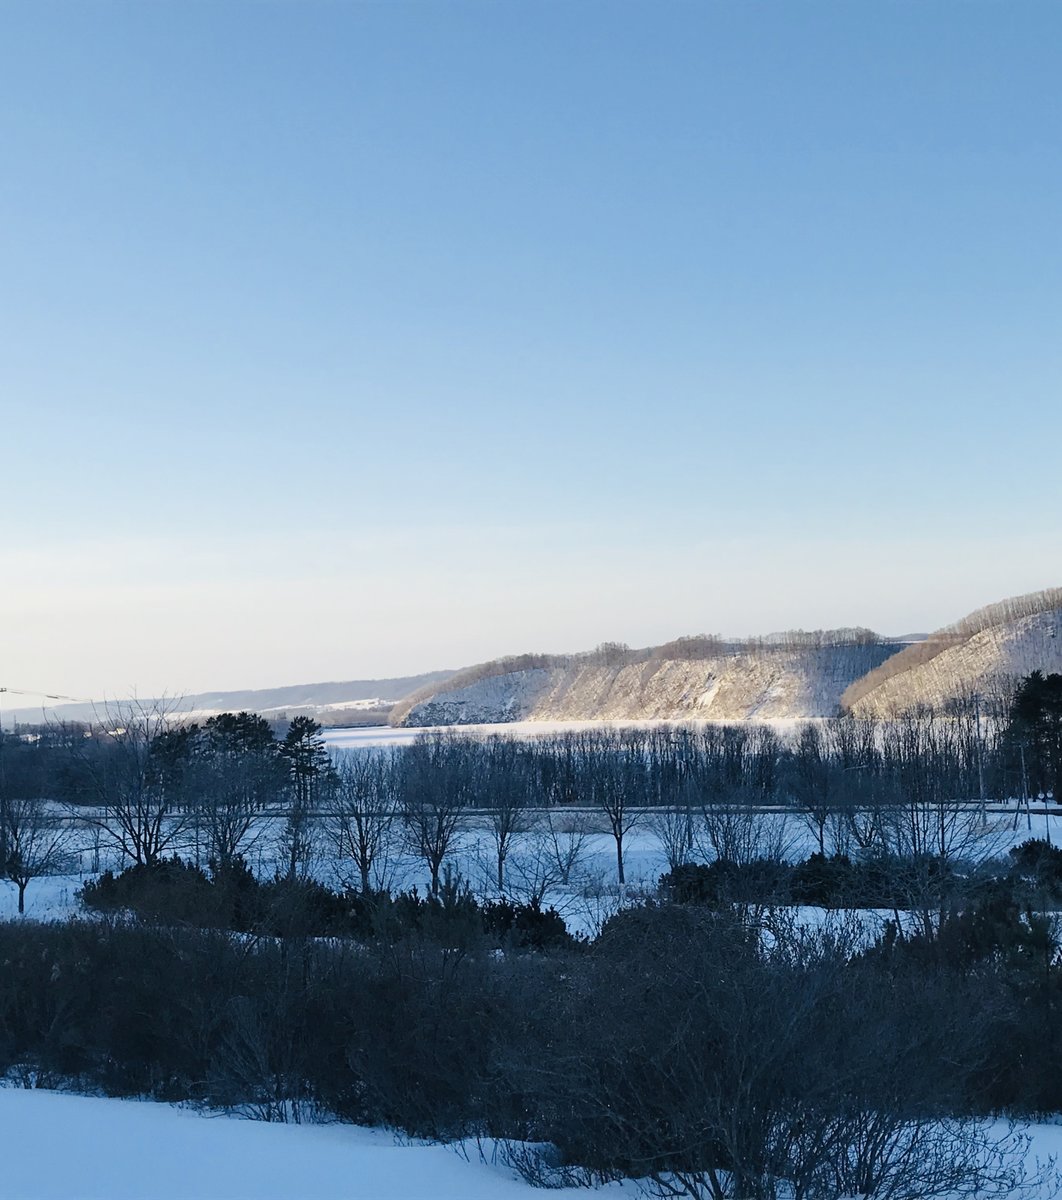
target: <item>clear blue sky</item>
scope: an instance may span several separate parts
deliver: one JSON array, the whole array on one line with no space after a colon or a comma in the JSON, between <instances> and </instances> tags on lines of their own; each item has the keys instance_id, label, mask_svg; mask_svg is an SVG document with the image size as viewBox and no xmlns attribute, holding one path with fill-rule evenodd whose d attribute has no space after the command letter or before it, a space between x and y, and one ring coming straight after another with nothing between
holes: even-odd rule
<instances>
[{"instance_id":1,"label":"clear blue sky","mask_svg":"<svg viewBox=\"0 0 1062 1200\"><path fill-rule=\"evenodd\" d=\"M1062 7L1058 3L537 0L318 2L0 2L0 683L77 694L258 685L425 670L528 649L578 649L608 638L643 644L686 633L865 623L892 632L937 626L986 601L1062 581L1062 375Z\"/></svg>"}]
</instances>

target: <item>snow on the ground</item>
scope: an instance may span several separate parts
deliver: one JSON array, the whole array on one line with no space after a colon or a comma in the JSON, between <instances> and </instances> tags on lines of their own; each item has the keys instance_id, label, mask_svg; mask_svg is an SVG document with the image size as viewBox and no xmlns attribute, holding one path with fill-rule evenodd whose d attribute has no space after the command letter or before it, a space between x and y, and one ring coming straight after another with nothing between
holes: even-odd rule
<instances>
[{"instance_id":1,"label":"snow on the ground","mask_svg":"<svg viewBox=\"0 0 1062 1200\"><path fill-rule=\"evenodd\" d=\"M675 719L625 719L612 722L600 720L532 720L485 724L467 724L446 726L406 727L377 726L344 728L324 728L321 733L326 745L335 750L364 749L408 744L421 735L455 734L459 736L528 738L551 736L568 732L601 731L611 727L626 729L648 729L746 723L721 720ZM780 718L755 722L759 725L769 725L780 731L792 730L804 724L822 720L818 718Z\"/></svg>"},{"instance_id":2,"label":"snow on the ground","mask_svg":"<svg viewBox=\"0 0 1062 1200\"><path fill-rule=\"evenodd\" d=\"M510 1170L439 1146L398 1142L390 1133L347 1125L278 1125L200 1113L163 1104L68 1095L38 1090L0 1088L0 1130L2 1134L2 1194L12 1200L441 1200L532 1200L534 1192ZM613 1198L634 1194L634 1189L613 1185L599 1190ZM587 1195L583 1190L565 1189L548 1193L559 1200Z\"/></svg>"},{"instance_id":3,"label":"snow on the ground","mask_svg":"<svg viewBox=\"0 0 1062 1200\"><path fill-rule=\"evenodd\" d=\"M75 875L61 875L34 879L27 889L25 898L26 916L38 920L65 920L81 909L75 894L89 876ZM8 920L17 917L17 888L8 881L0 880L0 920Z\"/></svg>"},{"instance_id":4,"label":"snow on the ground","mask_svg":"<svg viewBox=\"0 0 1062 1200\"><path fill-rule=\"evenodd\" d=\"M619 907L652 890L668 866L659 838L652 831L653 816L647 813L625 839L624 853L627 887L621 891L616 884L615 844L603 828L603 818L590 809L576 815L595 831L584 835L581 856L569 887L553 886L546 894L546 904L555 906L573 932L596 933L602 921ZM464 880L483 898L495 897L493 845L482 814L472 813L448 861ZM85 852L81 872L32 880L26 894L26 917L41 920L64 919L80 911L75 892L96 874L89 870L93 855ZM990 812L990 850L997 857L1029 838L1047 838L1062 845L1062 815L1058 811L1025 813L994 807ZM764 812L759 817L765 844L783 846L791 861L803 859L817 847L808 823L796 812ZM526 899L542 852L541 835L520 834L514 840L508 870L508 885L513 899ZM415 886L426 895L429 877L424 864L397 845L381 869L380 883L397 892ZM252 868L263 880L271 877L279 862L277 844L283 823L278 817L265 817L266 828L247 857ZM350 869L337 861L327 839L322 836L311 873L334 887L349 882ZM0 879L0 921L17 916L17 892L15 886ZM120 870L123 864L113 855L104 854L98 865ZM559 829L575 815L572 809L555 811ZM197 859L191 847L180 846L181 853L192 861Z\"/></svg>"},{"instance_id":5,"label":"snow on the ground","mask_svg":"<svg viewBox=\"0 0 1062 1200\"><path fill-rule=\"evenodd\" d=\"M540 1194L499 1162L484 1161L473 1152L464 1157L451 1148L398 1140L389 1132L348 1125L286 1125L261 1123L157 1103L78 1096L38 1090L0 1088L3 1196L12 1200L532 1200ZM1026 1165L1032 1175L1050 1159L1062 1157L1062 1125L1038 1124L1028 1127L1031 1143ZM592 1189L562 1188L544 1193L559 1200L601 1196L606 1200L630 1200L643 1193L629 1181Z\"/></svg>"}]
</instances>

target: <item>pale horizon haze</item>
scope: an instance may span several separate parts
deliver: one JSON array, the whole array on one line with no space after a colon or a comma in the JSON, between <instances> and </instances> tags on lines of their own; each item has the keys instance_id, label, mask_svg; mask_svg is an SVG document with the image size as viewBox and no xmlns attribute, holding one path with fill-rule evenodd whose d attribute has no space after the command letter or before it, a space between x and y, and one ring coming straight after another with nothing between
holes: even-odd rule
<instances>
[{"instance_id":1,"label":"pale horizon haze","mask_svg":"<svg viewBox=\"0 0 1062 1200\"><path fill-rule=\"evenodd\" d=\"M701 631L736 635L860 624L891 635L930 630L1002 597L1062 584L1062 374L1062 8L1055 3L604 0L290 0L0 2L0 686L83 697L190 692L411 674L531 650L580 651L608 639L642 646Z\"/></svg>"}]
</instances>

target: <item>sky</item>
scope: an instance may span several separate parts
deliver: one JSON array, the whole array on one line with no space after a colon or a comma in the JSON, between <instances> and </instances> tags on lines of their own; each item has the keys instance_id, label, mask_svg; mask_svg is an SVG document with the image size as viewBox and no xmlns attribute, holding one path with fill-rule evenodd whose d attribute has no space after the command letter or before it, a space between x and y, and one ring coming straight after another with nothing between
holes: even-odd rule
<instances>
[{"instance_id":1,"label":"sky","mask_svg":"<svg viewBox=\"0 0 1062 1200\"><path fill-rule=\"evenodd\" d=\"M1062 582L1062 336L1062 6L1051 2L736 0L289 0L0 0L0 685L88 698L401 675L531 650L576 651L609 639L641 646L696 632L739 634L860 624L893 634L936 628L987 602Z\"/></svg>"}]
</instances>

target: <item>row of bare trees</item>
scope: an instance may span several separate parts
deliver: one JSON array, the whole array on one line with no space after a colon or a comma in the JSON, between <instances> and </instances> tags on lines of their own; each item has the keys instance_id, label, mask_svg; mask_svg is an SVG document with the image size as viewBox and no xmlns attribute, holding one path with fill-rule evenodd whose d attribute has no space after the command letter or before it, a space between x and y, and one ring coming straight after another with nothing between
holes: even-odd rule
<instances>
[{"instance_id":1,"label":"row of bare trees","mask_svg":"<svg viewBox=\"0 0 1062 1200\"><path fill-rule=\"evenodd\" d=\"M303 875L326 859L346 885L364 891L390 888L410 857L423 863L432 895L439 892L447 862L470 831L477 846L491 845L491 864L483 873L502 895L514 884L523 895L541 900L552 885L569 882L589 832L582 816L541 811L520 745L501 739L484 748L459 738L426 737L411 746L331 758L313 721L299 716L279 740L267 722L253 713L219 714L201 724L176 724L163 707L130 705L109 713L94 730L51 730L30 739L6 740L8 770L0 777L0 855L7 877L19 884L20 904L32 878L72 869L80 854L91 851L93 871L104 863L148 867L177 852L220 872L254 855L287 878Z\"/></svg>"},{"instance_id":2,"label":"row of bare trees","mask_svg":"<svg viewBox=\"0 0 1062 1200\"><path fill-rule=\"evenodd\" d=\"M201 724L177 724L163 706L125 705L104 715L93 729L46 729L29 738L5 737L0 748L0 860L23 894L29 879L55 870L69 846L71 816L94 848L122 863L149 865L178 850L221 868L266 846L274 869L290 877L307 870L314 855L327 852L361 891L390 885L401 854L422 861L434 894L457 848L475 841L493 889L541 898L550 888L568 884L592 828L612 839L617 883L626 883L630 837L638 829L653 837L669 866L721 858L736 861L787 856L800 826L819 853L962 859L990 850L988 798L1021 794L1029 763L1016 757L1004 726L973 704L941 714L912 712L888 723L853 717L805 724L789 736L763 724L580 730L527 739L442 732L423 735L411 744L332 760L312 719L298 716L279 738L265 719L248 713L214 715Z\"/></svg>"},{"instance_id":3,"label":"row of bare trees","mask_svg":"<svg viewBox=\"0 0 1062 1200\"><path fill-rule=\"evenodd\" d=\"M557 826L563 824L569 849L577 849L591 827L612 837L617 882L625 883L630 837L637 829L654 837L670 868L688 861L782 859L809 840L817 852L961 861L997 851L1007 830L986 819L987 789L1003 783L998 730L974 714L951 713L946 717L915 713L888 725L855 719L806 724L789 740L765 726L720 726L580 731L524 740L443 734L425 735L408 748L361 757L341 766L337 803L339 838L358 865L363 887L369 877L369 850L379 859L389 833L400 826L413 852L426 863L435 889L445 860L472 822L491 852L493 885L504 894L515 870L526 887L529 854L541 880L570 882ZM544 844L551 853L529 853Z\"/></svg>"}]
</instances>

